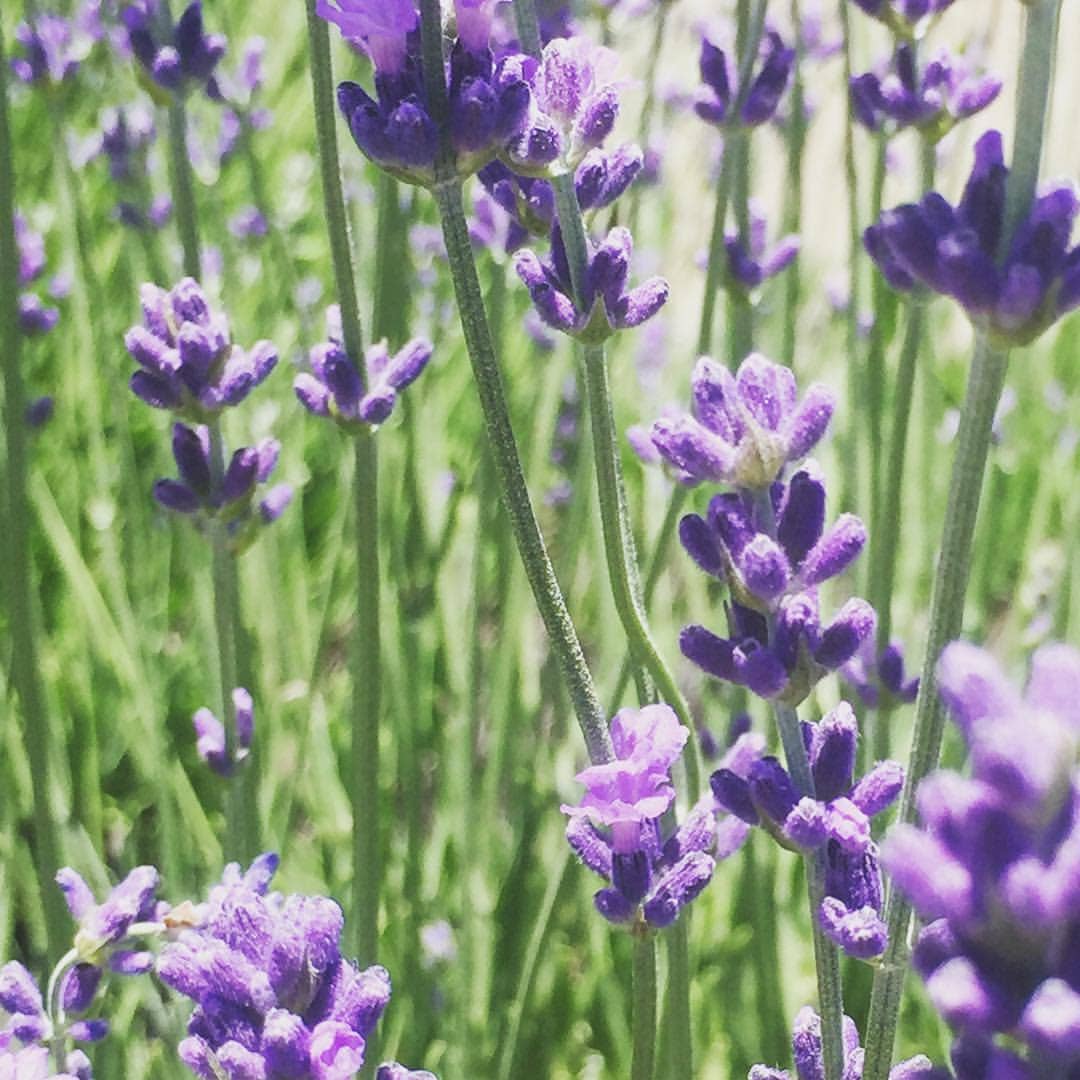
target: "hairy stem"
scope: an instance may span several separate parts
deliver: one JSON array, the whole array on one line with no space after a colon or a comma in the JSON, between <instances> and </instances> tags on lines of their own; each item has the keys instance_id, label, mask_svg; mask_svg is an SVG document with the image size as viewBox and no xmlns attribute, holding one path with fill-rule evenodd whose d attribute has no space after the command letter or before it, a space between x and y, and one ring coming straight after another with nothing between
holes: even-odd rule
<instances>
[{"instance_id":1,"label":"hairy stem","mask_svg":"<svg viewBox=\"0 0 1080 1080\"><path fill-rule=\"evenodd\" d=\"M348 785L352 815L353 908L349 922L360 963L374 963L377 949L380 889L379 740L381 693L380 575L378 540L378 465L375 437L366 431L355 435L353 489L355 509L356 582L356 618L350 655L353 707L350 781ZM313 97L323 196L345 350L364 380L363 338L352 259L348 218L343 191L335 125L333 78L328 27L315 13L315 0L306 3Z\"/></svg>"},{"instance_id":2,"label":"hairy stem","mask_svg":"<svg viewBox=\"0 0 1080 1080\"><path fill-rule=\"evenodd\" d=\"M647 932L635 939L633 949L632 996L632 1023L633 1031L631 1080L652 1080L655 1070L657 1015L657 982L655 937Z\"/></svg>"}]
</instances>

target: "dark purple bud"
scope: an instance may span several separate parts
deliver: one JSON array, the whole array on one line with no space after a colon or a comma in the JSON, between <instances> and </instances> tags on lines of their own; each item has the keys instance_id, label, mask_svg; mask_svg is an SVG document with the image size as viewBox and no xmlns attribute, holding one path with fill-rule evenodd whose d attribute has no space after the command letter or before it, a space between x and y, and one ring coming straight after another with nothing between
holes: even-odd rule
<instances>
[{"instance_id":1,"label":"dark purple bud","mask_svg":"<svg viewBox=\"0 0 1080 1080\"><path fill-rule=\"evenodd\" d=\"M670 291L669 283L663 278L653 277L623 296L609 313L615 329L632 329L651 319L667 302Z\"/></svg>"},{"instance_id":2,"label":"dark purple bud","mask_svg":"<svg viewBox=\"0 0 1080 1080\"><path fill-rule=\"evenodd\" d=\"M327 387L313 376L307 373L301 373L294 379L294 391L299 401L308 411L317 416L326 417L330 415L330 393Z\"/></svg>"},{"instance_id":3,"label":"dark purple bud","mask_svg":"<svg viewBox=\"0 0 1080 1080\"><path fill-rule=\"evenodd\" d=\"M741 112L741 122L748 126L760 125L770 120L775 113L788 83L795 59L795 51L787 48L778 34L770 32L767 56L760 72L751 85Z\"/></svg>"},{"instance_id":4,"label":"dark purple bud","mask_svg":"<svg viewBox=\"0 0 1080 1080\"><path fill-rule=\"evenodd\" d=\"M919 934L912 952L912 965L921 977L925 980L945 962L960 954L961 946L947 919L939 919L925 926Z\"/></svg>"},{"instance_id":5,"label":"dark purple bud","mask_svg":"<svg viewBox=\"0 0 1080 1080\"><path fill-rule=\"evenodd\" d=\"M870 960L881 955L885 950L888 938L886 927L879 914L871 907L864 907L851 912L843 902L833 897L827 897L823 900L819 913L820 924L828 937L848 955L861 960Z\"/></svg>"},{"instance_id":6,"label":"dark purple bud","mask_svg":"<svg viewBox=\"0 0 1080 1080\"><path fill-rule=\"evenodd\" d=\"M582 150L589 150L600 146L611 132L617 119L619 108L618 92L614 86L608 84L586 102L575 124L574 133L574 143Z\"/></svg>"},{"instance_id":7,"label":"dark purple bud","mask_svg":"<svg viewBox=\"0 0 1080 1080\"><path fill-rule=\"evenodd\" d=\"M643 907L643 915L650 925L659 929L671 925L677 917L680 910L700 893L710 881L715 868L714 858L701 851L693 851L684 856L662 879Z\"/></svg>"},{"instance_id":8,"label":"dark purple bud","mask_svg":"<svg viewBox=\"0 0 1080 1080\"><path fill-rule=\"evenodd\" d=\"M198 495L183 483L169 479L161 479L155 482L153 489L153 496L157 502L165 508L177 512L188 514L197 512L201 505Z\"/></svg>"},{"instance_id":9,"label":"dark purple bud","mask_svg":"<svg viewBox=\"0 0 1080 1080\"><path fill-rule=\"evenodd\" d=\"M69 969L64 977L61 989L61 999L66 1012L74 1014L84 1013L90 1006L101 982L102 969L94 964L86 963L78 963Z\"/></svg>"},{"instance_id":10,"label":"dark purple bud","mask_svg":"<svg viewBox=\"0 0 1080 1080\"><path fill-rule=\"evenodd\" d=\"M399 351L387 367L384 377L386 382L396 390L404 389L420 376L433 354L433 345L427 339L418 338L412 340Z\"/></svg>"},{"instance_id":11,"label":"dark purple bud","mask_svg":"<svg viewBox=\"0 0 1080 1080\"><path fill-rule=\"evenodd\" d=\"M791 568L784 553L776 543L764 534L759 534L745 546L738 559L739 574L750 593L768 603L786 591L791 578Z\"/></svg>"},{"instance_id":12,"label":"dark purple bud","mask_svg":"<svg viewBox=\"0 0 1080 1080\"><path fill-rule=\"evenodd\" d=\"M717 678L731 682L735 674L734 645L729 641L718 637L703 627L694 625L683 628L680 634L679 645L684 656L707 673Z\"/></svg>"},{"instance_id":13,"label":"dark purple bud","mask_svg":"<svg viewBox=\"0 0 1080 1080\"><path fill-rule=\"evenodd\" d=\"M782 825L799 801L799 795L788 773L775 757L768 756L762 758L753 765L750 772L749 783L751 794L756 807L777 825Z\"/></svg>"},{"instance_id":14,"label":"dark purple bud","mask_svg":"<svg viewBox=\"0 0 1080 1080\"><path fill-rule=\"evenodd\" d=\"M617 924L631 922L637 910L637 905L629 901L617 890L613 888L606 888L598 891L594 896L594 904L599 914L608 921Z\"/></svg>"},{"instance_id":15,"label":"dark purple bud","mask_svg":"<svg viewBox=\"0 0 1080 1080\"><path fill-rule=\"evenodd\" d=\"M258 454L253 448L242 448L234 453L222 479L218 500L219 505L225 505L243 498L253 490L257 479L258 465Z\"/></svg>"},{"instance_id":16,"label":"dark purple bud","mask_svg":"<svg viewBox=\"0 0 1080 1080\"><path fill-rule=\"evenodd\" d=\"M290 504L294 494L292 486L287 483L274 486L259 503L259 512L263 522L269 524L278 519Z\"/></svg>"},{"instance_id":17,"label":"dark purple bud","mask_svg":"<svg viewBox=\"0 0 1080 1080\"><path fill-rule=\"evenodd\" d=\"M866 601L853 597L845 603L831 624L822 632L820 642L812 654L816 662L829 670L834 670L854 656L861 644L873 634L876 624L876 614Z\"/></svg>"},{"instance_id":18,"label":"dark purple bud","mask_svg":"<svg viewBox=\"0 0 1080 1080\"><path fill-rule=\"evenodd\" d=\"M209 495L211 484L211 475L209 457L209 443L206 429L195 430L183 424L177 423L173 426L172 451L182 481L203 499Z\"/></svg>"},{"instance_id":19,"label":"dark purple bud","mask_svg":"<svg viewBox=\"0 0 1080 1080\"><path fill-rule=\"evenodd\" d=\"M405 100L394 109L386 122L385 135L387 149L392 158L403 165L415 168L429 167L433 164L438 150L438 131L430 116L417 100Z\"/></svg>"},{"instance_id":20,"label":"dark purple bud","mask_svg":"<svg viewBox=\"0 0 1080 1080\"><path fill-rule=\"evenodd\" d=\"M687 515L682 518L679 525L679 537L684 548L698 566L708 574L721 578L725 575L726 564L715 535L705 520L697 515Z\"/></svg>"},{"instance_id":21,"label":"dark purple bud","mask_svg":"<svg viewBox=\"0 0 1080 1080\"><path fill-rule=\"evenodd\" d=\"M816 469L803 468L793 476L788 486L787 497L779 517L777 528L778 538L792 565L800 566L821 537L824 525L826 494L825 486Z\"/></svg>"},{"instance_id":22,"label":"dark purple bud","mask_svg":"<svg viewBox=\"0 0 1080 1080\"><path fill-rule=\"evenodd\" d=\"M734 463L734 455L730 446L689 416L673 418L661 418L654 423L651 431L652 441L666 461L678 469L696 479L714 482L723 482Z\"/></svg>"},{"instance_id":23,"label":"dark purple bud","mask_svg":"<svg viewBox=\"0 0 1080 1080\"><path fill-rule=\"evenodd\" d=\"M651 862L649 854L642 850L624 854L614 853L612 863L612 884L626 899L629 903L636 905L646 896L651 886Z\"/></svg>"},{"instance_id":24,"label":"dark purple bud","mask_svg":"<svg viewBox=\"0 0 1080 1080\"><path fill-rule=\"evenodd\" d=\"M836 798L850 789L854 770L858 732L858 724L852 709L846 702L842 702L822 719L814 729L810 755L813 771L816 798L826 802Z\"/></svg>"},{"instance_id":25,"label":"dark purple bud","mask_svg":"<svg viewBox=\"0 0 1080 1080\"><path fill-rule=\"evenodd\" d=\"M844 572L861 552L866 542L866 530L861 520L850 514L843 514L808 554L799 569L800 577L806 586L818 585Z\"/></svg>"},{"instance_id":26,"label":"dark purple bud","mask_svg":"<svg viewBox=\"0 0 1080 1080\"><path fill-rule=\"evenodd\" d=\"M720 807L751 825L758 825L759 817L751 795L749 783L729 769L721 768L711 775L710 784L713 794Z\"/></svg>"},{"instance_id":27,"label":"dark purple bud","mask_svg":"<svg viewBox=\"0 0 1080 1080\"><path fill-rule=\"evenodd\" d=\"M568 821L566 829L566 838L571 848L584 865L599 875L609 880L612 876L612 854L610 845L597 832L592 823L582 816L572 816Z\"/></svg>"},{"instance_id":28,"label":"dark purple bud","mask_svg":"<svg viewBox=\"0 0 1080 1080\"><path fill-rule=\"evenodd\" d=\"M450 108L450 124L453 143L457 150L468 153L483 149L490 145L494 131L498 105L495 93L489 82L481 79L470 78L465 80L458 91L452 98Z\"/></svg>"},{"instance_id":29,"label":"dark purple bud","mask_svg":"<svg viewBox=\"0 0 1080 1080\"><path fill-rule=\"evenodd\" d=\"M869 817L873 817L887 809L899 795L903 785L904 769L898 762L886 760L878 763L858 781L851 793L851 800Z\"/></svg>"}]
</instances>

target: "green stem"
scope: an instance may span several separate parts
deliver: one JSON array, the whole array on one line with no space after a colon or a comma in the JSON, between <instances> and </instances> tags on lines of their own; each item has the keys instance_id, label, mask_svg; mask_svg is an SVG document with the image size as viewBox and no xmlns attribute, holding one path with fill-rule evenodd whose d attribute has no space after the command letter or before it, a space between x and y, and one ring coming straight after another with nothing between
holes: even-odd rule
<instances>
[{"instance_id":1,"label":"green stem","mask_svg":"<svg viewBox=\"0 0 1080 1080\"><path fill-rule=\"evenodd\" d=\"M855 144L855 123L850 110L847 110L844 150L844 166L846 181L849 225L848 250L849 291L846 325L847 377L847 397L852 404L860 399L858 362L859 344L859 324L861 300L860 267L862 255L862 230L859 207L859 176ZM858 484L857 455L856 450L858 409L851 408L851 425L846 434L849 445L841 456L843 475L843 504L855 505ZM849 9L851 0L837 0L843 33L843 53L844 87L850 87L853 74L852 51L852 25Z\"/></svg>"},{"instance_id":2,"label":"green stem","mask_svg":"<svg viewBox=\"0 0 1080 1080\"><path fill-rule=\"evenodd\" d=\"M351 671L353 694L350 794L352 817L353 890L351 924L355 948L361 963L373 963L377 952L380 885L380 839L378 766L381 687L380 581L378 539L378 467L375 437L364 431L354 438L355 539L357 556L356 617L351 653ZM315 0L306 4L313 96L324 205L345 349L364 380L363 338L353 268L348 219L343 192L335 124L333 81L328 26L316 13Z\"/></svg>"},{"instance_id":3,"label":"green stem","mask_svg":"<svg viewBox=\"0 0 1080 1080\"><path fill-rule=\"evenodd\" d=\"M188 154L186 106L181 96L176 95L170 103L168 109L168 140L171 184L173 196L175 218L182 249L183 272L197 281L201 278L200 244L193 174Z\"/></svg>"},{"instance_id":4,"label":"green stem","mask_svg":"<svg viewBox=\"0 0 1080 1080\"><path fill-rule=\"evenodd\" d=\"M657 1019L657 983L655 938L650 932L645 932L634 940L632 983L632 1020L633 1032L631 1080L652 1080L655 1069Z\"/></svg>"},{"instance_id":5,"label":"green stem","mask_svg":"<svg viewBox=\"0 0 1080 1080\"><path fill-rule=\"evenodd\" d=\"M885 462L884 488L874 502L869 574L869 599L878 615L876 649L878 656L890 643L892 632L892 604L901 527L903 486L918 356L925 335L927 297L917 292L910 297L907 307L907 325L900 355L893 400L893 420ZM872 728L872 754L875 761L887 758L890 752L889 720L892 702L883 694ZM934 180L936 147L926 139L922 146L923 170L923 190L931 190Z\"/></svg>"},{"instance_id":6,"label":"green stem","mask_svg":"<svg viewBox=\"0 0 1080 1080\"><path fill-rule=\"evenodd\" d=\"M558 662L591 760L597 764L611 760L612 752L605 714L536 520L526 484L477 273L465 215L461 180L457 177L450 148L445 145L439 160L435 193L461 323L502 492L525 571ZM441 9L439 0L423 0L420 8L425 85L432 112L446 135L447 93L443 72Z\"/></svg>"},{"instance_id":7,"label":"green stem","mask_svg":"<svg viewBox=\"0 0 1080 1080\"><path fill-rule=\"evenodd\" d=\"M788 145L788 186L784 233L797 235L801 232L802 218L804 160L807 128L805 113L805 89L803 70L806 60L800 0L791 0L791 19L794 30L796 57L791 97ZM793 367L794 363L801 292L801 277L798 258L786 271L785 294L785 315L781 358L786 366Z\"/></svg>"},{"instance_id":8,"label":"green stem","mask_svg":"<svg viewBox=\"0 0 1080 1080\"><path fill-rule=\"evenodd\" d=\"M1006 376L1008 353L993 348L980 334L972 364L954 460L939 559L932 594L929 629L917 703L911 755L901 800L899 821L913 824L916 818L916 795L919 784L938 763L944 727L944 708L937 694L936 671L941 651L962 630L965 598L970 571L973 540L995 415ZM1016 140L1007 193L1006 216L1000 251L1007 251L1015 231L1030 207L1035 194L1053 72L1061 0L1039 0L1028 6L1016 121ZM912 912L911 904L893 888L885 911L889 943L873 983L866 1039L865 1080L888 1080L909 953L908 939Z\"/></svg>"},{"instance_id":9,"label":"green stem","mask_svg":"<svg viewBox=\"0 0 1080 1080\"><path fill-rule=\"evenodd\" d=\"M25 416L27 404L21 369L21 336L18 307L18 277L19 257L14 234L15 182L7 94L8 65L0 26L0 342L0 360L4 391L5 474L6 565L4 578L8 636L11 641L11 679L21 707L26 749L33 777L34 856L49 945L55 948L69 933L66 913L52 878L60 864L62 853L59 824L53 819L49 719L40 678L32 587L36 579L29 527L32 516L27 490L28 451Z\"/></svg>"},{"instance_id":10,"label":"green stem","mask_svg":"<svg viewBox=\"0 0 1080 1080\"><path fill-rule=\"evenodd\" d=\"M881 458L883 439L883 420L885 393L886 307L894 301L893 294L882 273L875 273L871 285L873 319L862 382L862 406L851 409L853 418L865 414L868 452L868 502L871 523L877 523L880 498ZM886 169L887 137L879 136L872 188L870 220L877 221L881 217ZM857 434L853 425L852 436L853 443L857 444Z\"/></svg>"},{"instance_id":11,"label":"green stem","mask_svg":"<svg viewBox=\"0 0 1080 1080\"><path fill-rule=\"evenodd\" d=\"M708 355L712 351L717 297L725 277L726 260L725 237L726 219L731 187L731 167L730 146L726 144L720 168L709 248L706 273L705 290L702 302L697 348L698 355Z\"/></svg>"}]
</instances>

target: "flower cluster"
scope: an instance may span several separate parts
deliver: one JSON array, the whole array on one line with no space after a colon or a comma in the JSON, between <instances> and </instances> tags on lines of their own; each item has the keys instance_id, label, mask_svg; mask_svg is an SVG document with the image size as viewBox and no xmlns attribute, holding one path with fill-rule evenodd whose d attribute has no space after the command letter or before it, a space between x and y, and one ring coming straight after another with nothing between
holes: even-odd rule
<instances>
[{"instance_id":1,"label":"flower cluster","mask_svg":"<svg viewBox=\"0 0 1080 1080\"><path fill-rule=\"evenodd\" d=\"M47 1014L40 989L30 972L18 962L12 961L0 967L0 1009L9 1016L0 1034L0 1076L7 1080L91 1080L91 1066L86 1054L79 1049L67 1054L63 1072L57 1073L52 1070L49 1043L54 1037L53 1025ZM102 1021L76 1021L67 1027L66 1036L78 1041L96 1041L107 1032Z\"/></svg>"},{"instance_id":2,"label":"flower cluster","mask_svg":"<svg viewBox=\"0 0 1080 1080\"><path fill-rule=\"evenodd\" d=\"M207 708L199 708L192 719L197 741L197 751L201 759L217 774L229 778L248 756L254 732L254 708L252 696L245 688L237 687L231 692L234 712L233 726L236 742L232 757L228 755L226 733L223 723Z\"/></svg>"},{"instance_id":3,"label":"flower cluster","mask_svg":"<svg viewBox=\"0 0 1080 1080\"><path fill-rule=\"evenodd\" d=\"M879 762L856 783L854 779L858 725L854 712L843 702L819 722L802 724L814 782L814 795L800 795L791 777L776 758L759 755L739 772L725 764L713 773L710 782L718 806L751 825L761 825L783 845L806 853L824 848L826 860L824 899L817 914L823 929L847 954L860 959L871 959L883 953L888 937L881 917L882 887L877 848L871 838L871 819L886 810L897 798L903 782L903 769L894 761Z\"/></svg>"},{"instance_id":4,"label":"flower cluster","mask_svg":"<svg viewBox=\"0 0 1080 1080\"><path fill-rule=\"evenodd\" d=\"M131 51L155 86L167 92L188 93L199 88L207 89L214 71L227 49L226 39L220 34L208 34L204 31L201 0L192 0L173 26L168 14L156 0L139 0L121 12Z\"/></svg>"},{"instance_id":5,"label":"flower cluster","mask_svg":"<svg viewBox=\"0 0 1080 1080\"><path fill-rule=\"evenodd\" d=\"M756 72L751 72L748 85L740 88L736 62L729 50L724 50L705 37L702 42L699 64L703 86L696 97L695 109L699 117L711 124L722 126L754 127L767 123L776 113L791 76L795 61L795 51L787 46L777 32L770 32L763 41Z\"/></svg>"},{"instance_id":6,"label":"flower cluster","mask_svg":"<svg viewBox=\"0 0 1080 1080\"><path fill-rule=\"evenodd\" d=\"M375 99L356 83L344 82L338 88L338 103L359 149L380 167L408 182L428 186L434 182L435 165L440 149L440 136L425 90L418 29L419 14L412 0L318 0L317 14L338 26L344 37L366 49L375 66ZM495 60L488 43L493 5L489 0L456 0L458 35L451 54L449 68L449 137L458 174L465 176L483 166L521 132L530 107L530 93L522 58L513 56Z\"/></svg>"},{"instance_id":7,"label":"flower cluster","mask_svg":"<svg viewBox=\"0 0 1080 1080\"><path fill-rule=\"evenodd\" d=\"M883 76L870 72L852 78L850 92L853 114L858 121L871 131L881 131L888 121L897 129L916 127L931 141L938 142L959 122L976 114L990 105L999 95L1003 84L998 77L977 71L965 58L942 50L927 63L919 77L913 46L905 42L898 47L893 59L893 70Z\"/></svg>"},{"instance_id":8,"label":"flower cluster","mask_svg":"<svg viewBox=\"0 0 1080 1080\"><path fill-rule=\"evenodd\" d=\"M951 6L954 0L854 0L855 4L864 12L889 27L897 37L912 38L920 30L924 20L935 17Z\"/></svg>"},{"instance_id":9,"label":"flower cluster","mask_svg":"<svg viewBox=\"0 0 1080 1080\"><path fill-rule=\"evenodd\" d=\"M771 249L768 244L766 219L759 201L751 199L749 208L750 216L750 229L745 241L734 229L728 232L725 239L728 267L728 286L749 293L788 267L798 255L800 248L799 237L792 235L783 236Z\"/></svg>"},{"instance_id":10,"label":"flower cluster","mask_svg":"<svg viewBox=\"0 0 1080 1080\"><path fill-rule=\"evenodd\" d=\"M544 259L528 248L520 251L515 258L515 269L528 290L538 314L547 325L586 343L601 343L617 331L637 326L654 316L668 299L669 285L664 279L655 276L632 290L627 287L633 244L629 230L622 227L613 228L599 246L591 243L583 288L583 305L579 307L574 299L569 265L560 228L553 229L550 255Z\"/></svg>"},{"instance_id":11,"label":"flower cluster","mask_svg":"<svg viewBox=\"0 0 1080 1080\"><path fill-rule=\"evenodd\" d=\"M966 742L972 769L968 778L946 770L927 777L917 792L921 827L897 826L883 844L883 860L895 884L927 923L916 945L914 965L926 982L928 995L957 1035L952 1060L959 1080L991 1076L1071 1076L1080 1057L1080 969L1076 955L1080 931L1080 776L1075 763L1080 734L1080 652L1055 644L1036 651L1025 695L1018 693L986 652L964 643L954 643L943 652L938 671L941 693Z\"/></svg>"},{"instance_id":12,"label":"flower cluster","mask_svg":"<svg viewBox=\"0 0 1080 1080\"><path fill-rule=\"evenodd\" d=\"M792 1049L796 1080L820 1080L824 1075L824 1063L821 1019L811 1007L807 1006L800 1010L795 1019L792 1034ZM864 1054L856 1025L850 1017L843 1017L844 1080L858 1080L862 1075ZM897 1064L890 1069L889 1080L948 1080L948 1072L935 1068L926 1056L920 1055ZM756 1064L750 1071L748 1080L793 1080L790 1071Z\"/></svg>"},{"instance_id":13,"label":"flower cluster","mask_svg":"<svg viewBox=\"0 0 1080 1080\"><path fill-rule=\"evenodd\" d=\"M319 896L267 894L277 863L276 855L263 855L244 874L233 864L198 915L197 926L184 932L162 952L157 973L165 983L197 1004L179 1049L181 1059L195 1075L208 1080L224 1075L234 1077L292 1077L316 1080L350 1080L364 1064L365 1044L390 999L390 978L384 967L374 966L361 971L341 955L342 909L331 899Z\"/></svg>"},{"instance_id":14,"label":"flower cluster","mask_svg":"<svg viewBox=\"0 0 1080 1080\"><path fill-rule=\"evenodd\" d=\"M957 300L975 323L1002 346L1031 343L1059 317L1080 305L1080 247L1070 247L1072 229L1080 204L1071 184L1057 184L1042 191L1011 237L1004 237L1008 169L1004 165L1001 134L990 130L976 144L974 166L961 201L955 208L936 192L928 193L919 204L902 206L883 214L878 223L865 232L865 247L892 287L906 292L918 284Z\"/></svg>"},{"instance_id":15,"label":"flower cluster","mask_svg":"<svg viewBox=\"0 0 1080 1080\"><path fill-rule=\"evenodd\" d=\"M18 298L19 324L21 331L29 336L47 333L55 327L59 319L59 310L46 305L36 293L29 291L27 287L40 279L46 270L45 244L42 235L32 230L23 215L16 213L14 221L16 245L18 252L18 284L21 291Z\"/></svg>"},{"instance_id":16,"label":"flower cluster","mask_svg":"<svg viewBox=\"0 0 1080 1080\"><path fill-rule=\"evenodd\" d=\"M506 251L516 251L531 235L548 236L555 221L555 200L554 189L549 181L517 174L501 161L494 161L479 171L479 179L494 200L512 219L505 241ZM610 207L632 184L643 168L643 155L638 147L628 144L611 151L595 148L587 153L575 171L575 190L580 210L587 213Z\"/></svg>"},{"instance_id":17,"label":"flower cluster","mask_svg":"<svg viewBox=\"0 0 1080 1080\"><path fill-rule=\"evenodd\" d=\"M661 418L652 425L652 439L663 458L680 473L700 482L723 483L750 489L768 488L786 466L804 458L825 434L835 406L835 396L822 384L812 384L800 404L792 371L755 353L744 360L734 377L727 369L705 356L698 361L691 379L693 414Z\"/></svg>"},{"instance_id":18,"label":"flower cluster","mask_svg":"<svg viewBox=\"0 0 1080 1080\"><path fill-rule=\"evenodd\" d=\"M874 610L862 599L850 598L826 627L821 624L817 587L846 570L865 544L865 528L854 515L843 514L828 531L824 530L825 485L816 467L808 464L794 475L788 484L776 483L768 495L755 501L744 492L723 493L712 498L707 518L688 514L680 524L681 543L701 569L727 583L732 597L729 607L730 637L723 638L698 625L685 626L679 640L684 655L712 676L746 687L758 696L798 705L826 672L836 670L848 661L875 630Z\"/></svg>"},{"instance_id":19,"label":"flower cluster","mask_svg":"<svg viewBox=\"0 0 1080 1080\"><path fill-rule=\"evenodd\" d=\"M910 704L916 700L920 681L918 676L908 677L902 646L897 642L892 642L878 653L873 640L868 640L852 658L840 670L841 677L854 688L864 704L871 708L876 708L884 702Z\"/></svg>"},{"instance_id":20,"label":"flower cluster","mask_svg":"<svg viewBox=\"0 0 1080 1080\"><path fill-rule=\"evenodd\" d=\"M132 328L125 336L125 347L141 368L130 378L131 390L146 403L196 421L213 419L226 407L237 405L272 372L278 360L276 349L269 341L260 341L247 351L232 343L226 315L212 309L201 287L192 278L185 278L170 291L148 283L140 289L144 324Z\"/></svg>"},{"instance_id":21,"label":"flower cluster","mask_svg":"<svg viewBox=\"0 0 1080 1080\"><path fill-rule=\"evenodd\" d=\"M109 109L104 114L96 152L108 160L110 176L120 189L121 196L116 205L115 215L123 224L136 229L159 229L168 221L172 213L172 199L166 195L153 196L146 179L149 175L148 154L157 136L152 111L137 105L128 108Z\"/></svg>"},{"instance_id":22,"label":"flower cluster","mask_svg":"<svg viewBox=\"0 0 1080 1080\"><path fill-rule=\"evenodd\" d=\"M215 519L224 523L231 550L238 554L247 549L256 538L261 528L277 520L291 502L293 491L289 484L274 485L258 498L258 487L267 483L277 464L281 444L273 438L265 438L255 447L243 447L234 452L227 466L216 476L212 457L210 433L206 426L190 427L177 421L173 427L172 450L180 479L160 479L154 484L153 494L158 503L168 510L195 517L199 525Z\"/></svg>"},{"instance_id":23,"label":"flower cluster","mask_svg":"<svg viewBox=\"0 0 1080 1080\"><path fill-rule=\"evenodd\" d=\"M523 130L507 147L507 163L518 172L544 176L573 173L591 150L600 147L613 129L619 110L618 86L615 80L617 57L611 50L594 44L584 37L555 38L545 46L539 63L527 57L518 57L521 73L531 88L530 110Z\"/></svg>"},{"instance_id":24,"label":"flower cluster","mask_svg":"<svg viewBox=\"0 0 1080 1080\"><path fill-rule=\"evenodd\" d=\"M712 877L716 860L708 852L717 845L717 827L711 800L703 801L688 814L680 829L665 838L660 821L676 797L669 773L690 735L669 707L655 704L638 710L624 709L615 716L610 727L615 757L610 763L590 766L576 777L587 789L579 806L562 805L562 811L570 816L566 833L568 842L583 863L609 883L593 897L598 912L610 922L663 928L674 922L680 910L700 893ZM745 837L745 829L736 828L737 840L724 842L720 857L730 854Z\"/></svg>"},{"instance_id":25,"label":"flower cluster","mask_svg":"<svg viewBox=\"0 0 1080 1080\"><path fill-rule=\"evenodd\" d=\"M22 52L11 61L12 71L19 80L28 84L58 86L72 79L88 53L91 41L72 20L52 12L40 12L29 22L22 23L15 29L15 39Z\"/></svg>"},{"instance_id":26,"label":"flower cluster","mask_svg":"<svg viewBox=\"0 0 1080 1080\"><path fill-rule=\"evenodd\" d=\"M392 356L384 340L369 347L365 353L366 377L362 376L346 352L339 331L332 331L331 339L315 347L309 355L311 373L301 373L294 379L294 390L299 401L312 414L333 419L346 430L377 426L389 418L396 404L399 394L421 375L433 354L433 346L424 338L414 338ZM340 325L340 317L332 310L328 323Z\"/></svg>"}]
</instances>

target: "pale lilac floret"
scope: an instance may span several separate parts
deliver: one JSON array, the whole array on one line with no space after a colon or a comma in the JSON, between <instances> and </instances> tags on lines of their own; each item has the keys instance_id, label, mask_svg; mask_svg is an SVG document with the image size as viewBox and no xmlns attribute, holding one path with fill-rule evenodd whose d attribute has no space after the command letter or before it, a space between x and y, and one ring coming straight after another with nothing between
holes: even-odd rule
<instances>
[{"instance_id":1,"label":"pale lilac floret","mask_svg":"<svg viewBox=\"0 0 1080 1080\"><path fill-rule=\"evenodd\" d=\"M766 487L776 480L784 466L804 458L825 434L835 406L835 396L822 384L812 384L800 402L793 372L757 353L744 359L734 377L724 366L705 356L699 360L692 376L692 413L678 418L663 417L653 425L653 439L660 452L675 468L702 481L752 488Z\"/></svg>"},{"instance_id":2,"label":"pale lilac floret","mask_svg":"<svg viewBox=\"0 0 1080 1080\"><path fill-rule=\"evenodd\" d=\"M232 691L234 735L235 744L232 758L227 751L226 733L222 723L209 708L199 708L192 719L197 741L197 751L201 759L217 774L226 777L232 775L235 770L248 756L253 736L254 714L252 697L246 689L238 687Z\"/></svg>"},{"instance_id":3,"label":"pale lilac floret","mask_svg":"<svg viewBox=\"0 0 1080 1080\"><path fill-rule=\"evenodd\" d=\"M656 929L670 925L684 906L697 896L710 880L717 859L727 857L739 847L748 830L740 823L719 835L712 798L707 796L690 811L680 828L666 836L660 820L675 799L669 771L690 736L669 707L660 705L637 710L622 710L613 721L612 736L616 756L613 761L586 769L576 777L587 789L579 806L562 805L562 811L571 817L566 829L567 841L583 863L609 883L594 896L595 907L604 918L618 925L642 920Z\"/></svg>"},{"instance_id":4,"label":"pale lilac floret","mask_svg":"<svg viewBox=\"0 0 1080 1080\"><path fill-rule=\"evenodd\" d=\"M317 0L316 11L319 16L336 25L344 37L362 44L379 71L390 74L400 71L405 62L407 37L419 24L419 13L413 0Z\"/></svg>"}]
</instances>

